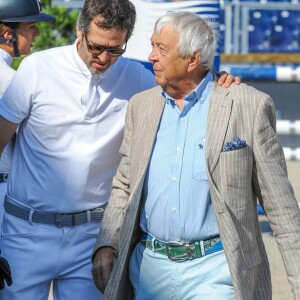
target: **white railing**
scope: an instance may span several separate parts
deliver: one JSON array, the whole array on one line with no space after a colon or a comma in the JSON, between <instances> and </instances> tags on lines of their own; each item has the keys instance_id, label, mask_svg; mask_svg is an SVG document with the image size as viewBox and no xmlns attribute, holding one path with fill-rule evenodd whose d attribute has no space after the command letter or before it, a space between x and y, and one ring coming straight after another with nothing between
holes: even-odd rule
<instances>
[{"instance_id":1,"label":"white railing","mask_svg":"<svg viewBox=\"0 0 300 300\"><path fill-rule=\"evenodd\" d=\"M283 147L284 155L286 160L295 160L299 161L300 159L300 147L293 148Z\"/></svg>"},{"instance_id":2,"label":"white railing","mask_svg":"<svg viewBox=\"0 0 300 300\"><path fill-rule=\"evenodd\" d=\"M290 121L292 120L277 120L276 126L277 128L277 134L286 135L300 135L300 120Z\"/></svg>"},{"instance_id":3,"label":"white railing","mask_svg":"<svg viewBox=\"0 0 300 300\"><path fill-rule=\"evenodd\" d=\"M278 120L276 124L277 130L277 134L282 135L300 136L300 120L293 120L295 121L287 120ZM285 158L287 160L300 160L300 147L283 147Z\"/></svg>"}]
</instances>

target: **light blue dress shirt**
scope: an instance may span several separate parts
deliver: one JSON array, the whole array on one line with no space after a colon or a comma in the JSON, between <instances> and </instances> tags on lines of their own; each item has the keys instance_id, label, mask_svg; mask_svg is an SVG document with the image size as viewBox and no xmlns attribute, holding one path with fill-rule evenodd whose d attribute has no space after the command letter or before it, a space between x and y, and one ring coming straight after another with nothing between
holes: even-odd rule
<instances>
[{"instance_id":1,"label":"light blue dress shirt","mask_svg":"<svg viewBox=\"0 0 300 300\"><path fill-rule=\"evenodd\" d=\"M189 242L197 240L203 240L218 235L218 230L214 211L211 200L206 169L205 151L206 129L211 87L213 80L213 74L209 71L201 82L184 100L184 109L180 110L173 99L167 94L163 92L166 102L147 172L143 191L145 201L143 205L140 223L142 230L163 241L174 241Z\"/></svg>"}]
</instances>

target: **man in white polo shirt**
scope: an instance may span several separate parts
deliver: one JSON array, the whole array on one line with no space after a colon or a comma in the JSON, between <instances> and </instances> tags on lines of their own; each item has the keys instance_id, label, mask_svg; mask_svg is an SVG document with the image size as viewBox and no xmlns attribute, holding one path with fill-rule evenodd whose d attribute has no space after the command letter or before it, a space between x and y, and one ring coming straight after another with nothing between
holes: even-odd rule
<instances>
[{"instance_id":1,"label":"man in white polo shirt","mask_svg":"<svg viewBox=\"0 0 300 300\"><path fill-rule=\"evenodd\" d=\"M3 254L10 262L14 284L8 289L4 290L4 298L11 300L32 300L47 299L51 282L53 281L55 299L90 300L101 298L101 294L94 285L91 272L91 255L99 229L99 224L111 191L111 182L120 160L119 148L122 142L125 113L129 99L133 94L152 87L156 85L153 74L138 63L121 56L125 51L127 42L133 31L136 16L133 4L127 0L86 0L77 24L77 39L74 45L61 47L39 52L24 59L15 76L0 105L0 152L19 126L6 197L1 246Z\"/></svg>"}]
</instances>

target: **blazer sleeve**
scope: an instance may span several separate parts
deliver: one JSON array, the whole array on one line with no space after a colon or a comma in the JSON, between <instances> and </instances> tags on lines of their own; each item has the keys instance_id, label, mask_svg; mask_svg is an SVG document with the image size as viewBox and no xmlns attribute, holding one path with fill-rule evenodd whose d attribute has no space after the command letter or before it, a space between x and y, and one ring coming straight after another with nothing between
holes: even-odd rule
<instances>
[{"instance_id":1,"label":"blazer sleeve","mask_svg":"<svg viewBox=\"0 0 300 300\"><path fill-rule=\"evenodd\" d=\"M259 104L257 110L254 125L253 145L254 159L253 187L264 210L272 228L274 236L279 247L287 273L288 279L292 287L295 299L300 299L300 213L299 206L296 200L293 189L288 179L286 164L282 147L276 135L276 125L275 110L273 102L267 95Z\"/></svg>"}]
</instances>

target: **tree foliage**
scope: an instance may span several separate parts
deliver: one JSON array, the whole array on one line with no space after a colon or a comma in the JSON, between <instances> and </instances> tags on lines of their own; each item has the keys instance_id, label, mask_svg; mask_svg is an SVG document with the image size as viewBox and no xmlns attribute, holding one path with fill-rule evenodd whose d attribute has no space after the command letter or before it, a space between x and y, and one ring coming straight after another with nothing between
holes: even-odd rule
<instances>
[{"instance_id":1,"label":"tree foliage","mask_svg":"<svg viewBox=\"0 0 300 300\"><path fill-rule=\"evenodd\" d=\"M34 44L33 51L37 51L41 50L73 43L76 37L76 23L78 16L78 10L69 10L65 7L52 6L54 7L49 7L44 11L56 17L56 21L52 23L46 22L42 22L38 24L40 31L40 36L36 40Z\"/></svg>"},{"instance_id":2,"label":"tree foliage","mask_svg":"<svg viewBox=\"0 0 300 300\"><path fill-rule=\"evenodd\" d=\"M52 5L52 0L40 0L41 4L43 8L51 7Z\"/></svg>"},{"instance_id":3,"label":"tree foliage","mask_svg":"<svg viewBox=\"0 0 300 300\"><path fill-rule=\"evenodd\" d=\"M40 35L37 37L31 50L33 52L73 43L76 38L76 24L79 12L76 10L71 10L65 7L60 7L56 5L52 5L52 0L42 0L41 3L43 8L43 12L47 13L56 17L55 22L42 22L37 24L40 30ZM14 59L12 66L15 69L17 69L24 56Z\"/></svg>"}]
</instances>

